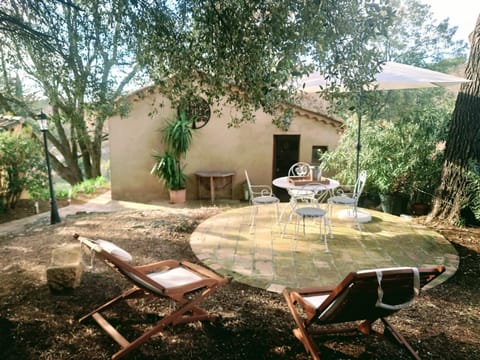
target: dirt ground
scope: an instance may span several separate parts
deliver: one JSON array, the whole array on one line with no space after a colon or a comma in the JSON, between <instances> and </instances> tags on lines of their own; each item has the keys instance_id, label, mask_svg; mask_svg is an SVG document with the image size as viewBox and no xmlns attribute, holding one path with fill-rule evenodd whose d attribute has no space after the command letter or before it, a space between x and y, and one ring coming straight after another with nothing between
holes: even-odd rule
<instances>
[{"instance_id":1,"label":"dirt ground","mask_svg":"<svg viewBox=\"0 0 480 360\"><path fill-rule=\"evenodd\" d=\"M14 208L10 209L6 212L0 212L0 224L38 214L37 213L35 201L30 199L20 199ZM108 186L103 188L99 188L95 193L89 194L81 193L77 194L75 198L70 200L64 199L56 199L57 209L69 205L82 204L94 197L108 190ZM49 212L50 210L50 200L41 200L37 202L38 208L38 213Z\"/></svg>"},{"instance_id":2,"label":"dirt ground","mask_svg":"<svg viewBox=\"0 0 480 360\"><path fill-rule=\"evenodd\" d=\"M169 258L184 258L198 263L189 245L189 236L199 223L222 210L215 208L202 208L178 214L163 210L92 214L79 214L65 218L60 225L47 225L47 219L36 222L20 234L0 234L0 358L4 360L15 359L107 359L120 348L92 321L80 324L76 321L88 311L117 295L129 285L122 277L97 260L93 269L85 269L80 286L69 294L59 295L51 294L47 285L45 272L53 249L64 243L72 243L74 233L93 238L101 238L113 241L134 255L136 263L142 264ZM294 323L282 295L231 282L205 301L203 307L219 315L221 320L215 324L194 324L171 327L133 352L128 359L310 359L301 344L292 334ZM391 317L391 321L424 359L480 359L480 291L478 283L480 272L480 229L437 228L456 248L461 258L459 270L447 282L421 294L415 304ZM318 338L322 359L409 359L406 352L393 343L373 337L346 334ZM128 339L133 339L165 313L166 307L147 302L134 302L116 307L108 317Z\"/></svg>"}]
</instances>

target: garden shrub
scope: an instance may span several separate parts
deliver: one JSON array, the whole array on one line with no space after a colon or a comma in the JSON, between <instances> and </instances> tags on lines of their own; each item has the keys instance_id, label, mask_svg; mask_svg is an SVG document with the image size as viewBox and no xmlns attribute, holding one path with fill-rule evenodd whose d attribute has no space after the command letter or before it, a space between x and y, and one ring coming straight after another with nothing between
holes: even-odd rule
<instances>
[{"instance_id":1,"label":"garden shrub","mask_svg":"<svg viewBox=\"0 0 480 360\"><path fill-rule=\"evenodd\" d=\"M106 185L107 183L106 179L102 176L100 176L94 179L87 179L78 184L74 185L71 192L71 197L75 197L76 193L92 194L99 188L100 188Z\"/></svg>"},{"instance_id":2,"label":"garden shrub","mask_svg":"<svg viewBox=\"0 0 480 360\"><path fill-rule=\"evenodd\" d=\"M468 225L480 225L480 163L477 161L471 161L469 165L468 170L466 175L467 181L466 194L467 194L465 202L462 207L461 215L464 217L463 221Z\"/></svg>"},{"instance_id":3,"label":"garden shrub","mask_svg":"<svg viewBox=\"0 0 480 360\"><path fill-rule=\"evenodd\" d=\"M14 208L24 191L27 190L31 196L35 196L35 193L47 188L47 177L44 158L42 150L41 144L33 138L30 129L25 129L20 132L0 132L0 211L6 211L11 208Z\"/></svg>"}]
</instances>

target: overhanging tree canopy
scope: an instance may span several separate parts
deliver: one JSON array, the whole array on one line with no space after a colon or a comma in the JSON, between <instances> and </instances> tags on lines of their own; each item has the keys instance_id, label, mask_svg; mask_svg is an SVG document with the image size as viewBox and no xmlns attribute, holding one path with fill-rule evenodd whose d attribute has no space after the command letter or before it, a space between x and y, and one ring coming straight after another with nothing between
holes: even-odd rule
<instances>
[{"instance_id":1,"label":"overhanging tree canopy","mask_svg":"<svg viewBox=\"0 0 480 360\"><path fill-rule=\"evenodd\" d=\"M335 76L341 75L348 86L356 87L370 80L377 69L378 51L369 45L373 39L384 34L393 13L386 1L354 0L300 1L232 0L217 1L207 0L78 0L74 1L42 0L34 3L34 7L28 6L30 0L9 0L2 8L2 13L20 20L30 28L46 36L48 47L17 31L4 32L5 40L1 47L9 47L11 65L23 68L41 87L52 107L52 129L49 133L49 142L54 145L60 155L52 158L53 165L60 175L71 184L100 175L101 144L105 119L113 110L113 101L138 71L131 51L139 38L138 57L156 83L168 86L172 100L177 100L199 92L206 94L210 102L218 101L225 96L242 110L242 119L232 119L232 126L247 120L253 120L253 111L261 107L268 112L274 113L279 102L291 99L293 92L281 86L293 75L310 71L313 67ZM280 116L277 123L282 127L288 127L288 119Z\"/></svg>"},{"instance_id":2,"label":"overhanging tree canopy","mask_svg":"<svg viewBox=\"0 0 480 360\"><path fill-rule=\"evenodd\" d=\"M293 99L293 90L283 86L292 76L309 72L315 68L333 76L340 76L348 87L356 88L371 80L378 67L379 53L371 44L373 40L385 33L393 13L386 0L380 2L353 0L299 1L289 0L285 1L231 0L218 1L204 0L180 0L175 2L153 1L144 1L138 11L139 58L156 82L168 88L167 94L175 101L190 94L203 92L211 103L224 97L242 110L241 118L231 120L231 125L238 125L243 121L253 121L253 111L259 108L274 114L279 103ZM279 126L288 128L288 123L281 117L276 119Z\"/></svg>"},{"instance_id":3,"label":"overhanging tree canopy","mask_svg":"<svg viewBox=\"0 0 480 360\"><path fill-rule=\"evenodd\" d=\"M101 146L104 135L104 125L106 118L113 112L113 102L139 70L135 65L133 33L129 0L49 1L45 0L37 2L31 7L28 0L10 0L2 7L2 12L20 20L43 36L44 42L38 42L36 38L17 31L5 31L2 47L8 57L10 68L21 69L36 81L51 106L50 119L49 142L57 149L51 158L54 168L67 181L72 184L82 181L84 177L93 178L101 175Z\"/></svg>"}]
</instances>

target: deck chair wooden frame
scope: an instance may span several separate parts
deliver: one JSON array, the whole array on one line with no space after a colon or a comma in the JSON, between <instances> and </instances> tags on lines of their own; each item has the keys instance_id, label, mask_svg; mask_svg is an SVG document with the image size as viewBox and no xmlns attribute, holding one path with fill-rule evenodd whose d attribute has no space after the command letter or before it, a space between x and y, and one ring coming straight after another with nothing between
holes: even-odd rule
<instances>
[{"instance_id":1,"label":"deck chair wooden frame","mask_svg":"<svg viewBox=\"0 0 480 360\"><path fill-rule=\"evenodd\" d=\"M390 334L395 341L406 348L415 359L421 359L406 340L385 318L410 305L423 287L445 271L443 265L431 268L410 268L404 267L368 270L349 273L339 285L332 287L316 287L304 288L291 291L284 289L284 295L297 327L293 331L294 335L301 341L307 351L316 360L320 359L319 350L312 336L318 334L330 334L357 331L363 334L383 335ZM356 325L334 329L325 325L336 324L356 321ZM384 328L383 333L377 331L372 328L373 323L380 318Z\"/></svg>"},{"instance_id":2,"label":"deck chair wooden frame","mask_svg":"<svg viewBox=\"0 0 480 360\"><path fill-rule=\"evenodd\" d=\"M228 282L227 278L222 277L202 266L186 261L166 260L143 266L133 266L121 259L124 255L129 256L124 250L113 245L113 250L99 245L104 243L111 244L103 240L98 241L75 235L77 239L97 256L123 275L135 285L131 288L80 318L78 322L83 322L90 317L97 322L104 331L121 346L121 350L113 355L111 359L118 359L134 350L167 326L198 321L214 321L216 317L197 306L201 301ZM168 299L175 302L175 309L163 318L151 328L133 341L129 341L114 328L100 313L120 301L135 298L146 298L144 297ZM168 277L175 276L175 281Z\"/></svg>"}]
</instances>

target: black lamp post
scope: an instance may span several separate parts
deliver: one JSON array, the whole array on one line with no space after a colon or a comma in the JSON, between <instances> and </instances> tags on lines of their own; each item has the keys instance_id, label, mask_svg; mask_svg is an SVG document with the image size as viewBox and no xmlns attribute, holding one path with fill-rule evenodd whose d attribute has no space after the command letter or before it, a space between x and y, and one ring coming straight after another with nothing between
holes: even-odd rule
<instances>
[{"instance_id":1,"label":"black lamp post","mask_svg":"<svg viewBox=\"0 0 480 360\"><path fill-rule=\"evenodd\" d=\"M46 161L48 176L50 196L51 214L50 220L50 224L60 223L61 221L58 211L54 192L52 180L50 163L48 150L47 143L47 137L46 133L48 130L48 126L47 117L42 111L37 117L38 124L43 134L44 145Z\"/></svg>"}]
</instances>

